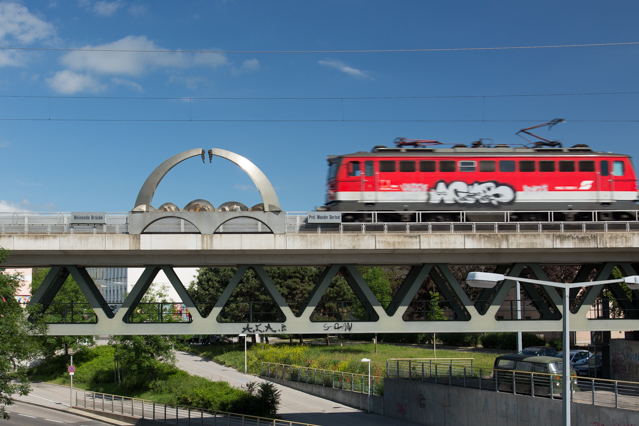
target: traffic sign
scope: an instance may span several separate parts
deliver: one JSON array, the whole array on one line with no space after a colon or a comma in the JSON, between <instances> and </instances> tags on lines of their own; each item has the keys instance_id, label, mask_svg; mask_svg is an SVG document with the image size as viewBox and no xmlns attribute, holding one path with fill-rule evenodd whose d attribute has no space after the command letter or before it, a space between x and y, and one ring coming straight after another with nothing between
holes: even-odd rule
<instances>
[{"instance_id":1,"label":"traffic sign","mask_svg":"<svg viewBox=\"0 0 639 426\"><path fill-rule=\"evenodd\" d=\"M75 370L75 366L71 365L68 367L68 371L70 375L74 375Z\"/></svg>"}]
</instances>

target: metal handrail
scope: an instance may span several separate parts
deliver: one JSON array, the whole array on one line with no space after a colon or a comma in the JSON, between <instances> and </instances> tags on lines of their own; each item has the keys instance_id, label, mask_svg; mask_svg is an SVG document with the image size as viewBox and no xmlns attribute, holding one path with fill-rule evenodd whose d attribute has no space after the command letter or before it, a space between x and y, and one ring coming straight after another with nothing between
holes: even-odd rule
<instances>
[{"instance_id":1,"label":"metal handrail","mask_svg":"<svg viewBox=\"0 0 639 426\"><path fill-rule=\"evenodd\" d=\"M387 377L395 379L417 381L460 387L528 395L534 397L548 397L553 399L562 397L562 375L536 372L503 369L481 368L470 369L466 366L445 364L430 364L423 360L410 359L396 360L388 364ZM571 401L578 403L635 410L639 410L639 382L633 382L605 379L571 376Z\"/></svg>"},{"instance_id":2,"label":"metal handrail","mask_svg":"<svg viewBox=\"0 0 639 426\"><path fill-rule=\"evenodd\" d=\"M337 389L364 394L369 392L373 395L383 395L383 377L371 375L369 383L367 374L354 373L308 367L266 362L261 362L261 376L297 382L301 382L309 384L327 387L330 385L333 389Z\"/></svg>"},{"instance_id":3,"label":"metal handrail","mask_svg":"<svg viewBox=\"0 0 639 426\"><path fill-rule=\"evenodd\" d=\"M148 400L96 392L89 392L76 389L74 406L135 417L144 419L161 420L178 424L182 418L188 420L188 424L199 419L202 426L205 419L213 419L215 425L219 419L224 419L229 426L232 420L242 425L305 426L317 426L313 424L234 413L216 410L209 410L197 407L172 404L164 404ZM78 398L79 393L83 393L82 397ZM183 417L179 415L181 409ZM95 402L100 398L100 403ZM89 399L89 406L86 399Z\"/></svg>"}]
</instances>

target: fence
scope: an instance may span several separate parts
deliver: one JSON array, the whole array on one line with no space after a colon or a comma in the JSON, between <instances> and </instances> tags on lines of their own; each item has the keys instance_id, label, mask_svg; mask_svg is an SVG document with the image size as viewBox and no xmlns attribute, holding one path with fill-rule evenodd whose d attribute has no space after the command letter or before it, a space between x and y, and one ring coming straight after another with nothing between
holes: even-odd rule
<instances>
[{"instance_id":1,"label":"fence","mask_svg":"<svg viewBox=\"0 0 639 426\"><path fill-rule=\"evenodd\" d=\"M498 370L486 368L473 368L472 364L466 365L462 362L440 362L441 360L394 359L387 362L387 377L392 378L433 383L461 387L529 395L533 397L562 398L562 376L550 374L508 370ZM571 401L578 403L634 410L639 410L639 383L613 380L590 378L582 378L573 376L571 382Z\"/></svg>"},{"instance_id":2,"label":"fence","mask_svg":"<svg viewBox=\"0 0 639 426\"><path fill-rule=\"evenodd\" d=\"M275 378L321 386L331 387L335 389L368 394L370 389L371 395L383 395L383 377L377 376L370 376L370 382L368 375L330 370L326 370L313 368L273 363L262 362L261 369L261 376Z\"/></svg>"},{"instance_id":3,"label":"fence","mask_svg":"<svg viewBox=\"0 0 639 426\"><path fill-rule=\"evenodd\" d=\"M75 406L106 412L159 421L171 424L188 425L252 426L266 425L279 426L316 426L312 424L231 413L220 411L214 411L193 407L158 403L151 401L115 395L94 392L76 391L75 398Z\"/></svg>"}]
</instances>

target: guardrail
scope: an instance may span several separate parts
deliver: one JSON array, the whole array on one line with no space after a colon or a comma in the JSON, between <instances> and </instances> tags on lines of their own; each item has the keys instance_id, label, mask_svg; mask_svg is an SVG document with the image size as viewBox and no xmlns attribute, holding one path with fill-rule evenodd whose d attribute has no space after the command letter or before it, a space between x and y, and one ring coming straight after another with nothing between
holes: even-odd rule
<instances>
[{"instance_id":1,"label":"guardrail","mask_svg":"<svg viewBox=\"0 0 639 426\"><path fill-rule=\"evenodd\" d=\"M359 393L368 394L370 389L371 395L383 395L383 377L377 376L370 376L370 382L368 375L362 374L320 369L274 363L262 362L261 367L261 376L275 378L321 386L330 387L337 389Z\"/></svg>"},{"instance_id":2,"label":"guardrail","mask_svg":"<svg viewBox=\"0 0 639 426\"><path fill-rule=\"evenodd\" d=\"M0 212L0 235L5 234L72 234L76 233L85 234L95 234L99 233L118 234L124 234L128 233L128 213L124 212L105 213L105 224L92 224L72 223L72 213L68 212L48 213L20 212L12 212L12 213Z\"/></svg>"},{"instance_id":3,"label":"guardrail","mask_svg":"<svg viewBox=\"0 0 639 426\"><path fill-rule=\"evenodd\" d=\"M435 363L430 360L403 359L390 361L387 365L387 377L391 378L478 389L527 395L534 397L562 398L562 375L509 370L500 370L485 368L477 368L459 363ZM592 378L584 378L573 376L571 382L571 401L578 403L634 410L639 410L639 382L632 382Z\"/></svg>"},{"instance_id":4,"label":"guardrail","mask_svg":"<svg viewBox=\"0 0 639 426\"><path fill-rule=\"evenodd\" d=\"M79 391L75 395L75 406L100 411L159 421L172 424L204 425L251 426L269 425L276 426L317 426L312 424L225 412L172 404L163 404L152 401L128 397L95 392Z\"/></svg>"}]
</instances>

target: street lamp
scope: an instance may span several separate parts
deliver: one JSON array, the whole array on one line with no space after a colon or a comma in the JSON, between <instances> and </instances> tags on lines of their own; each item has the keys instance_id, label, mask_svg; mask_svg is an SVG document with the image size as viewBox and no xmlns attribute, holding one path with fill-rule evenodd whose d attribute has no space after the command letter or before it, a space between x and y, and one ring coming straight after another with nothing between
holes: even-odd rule
<instances>
[{"instance_id":1,"label":"street lamp","mask_svg":"<svg viewBox=\"0 0 639 426\"><path fill-rule=\"evenodd\" d=\"M570 289L577 288L616 283L626 283L629 288L633 290L639 290L639 276L630 276L618 279L599 281L571 283L557 283L548 281L536 280L526 278L506 276L502 274L481 272L469 272L466 282L472 287L487 288L493 288L499 282L507 279L540 285L560 288L564 289L562 323L563 321L563 344L562 390L563 426L570 426L570 399L571 395L570 388L570 350L569 327L569 301Z\"/></svg>"},{"instance_id":2,"label":"street lamp","mask_svg":"<svg viewBox=\"0 0 639 426\"><path fill-rule=\"evenodd\" d=\"M247 374L247 335L245 334L239 334L239 337L244 337L245 349L244 353L245 355L245 369L244 373Z\"/></svg>"},{"instance_id":3,"label":"street lamp","mask_svg":"<svg viewBox=\"0 0 639 426\"><path fill-rule=\"evenodd\" d=\"M365 358L364 358L360 361L368 363L368 413L370 413L370 407L371 387L371 359Z\"/></svg>"}]
</instances>

